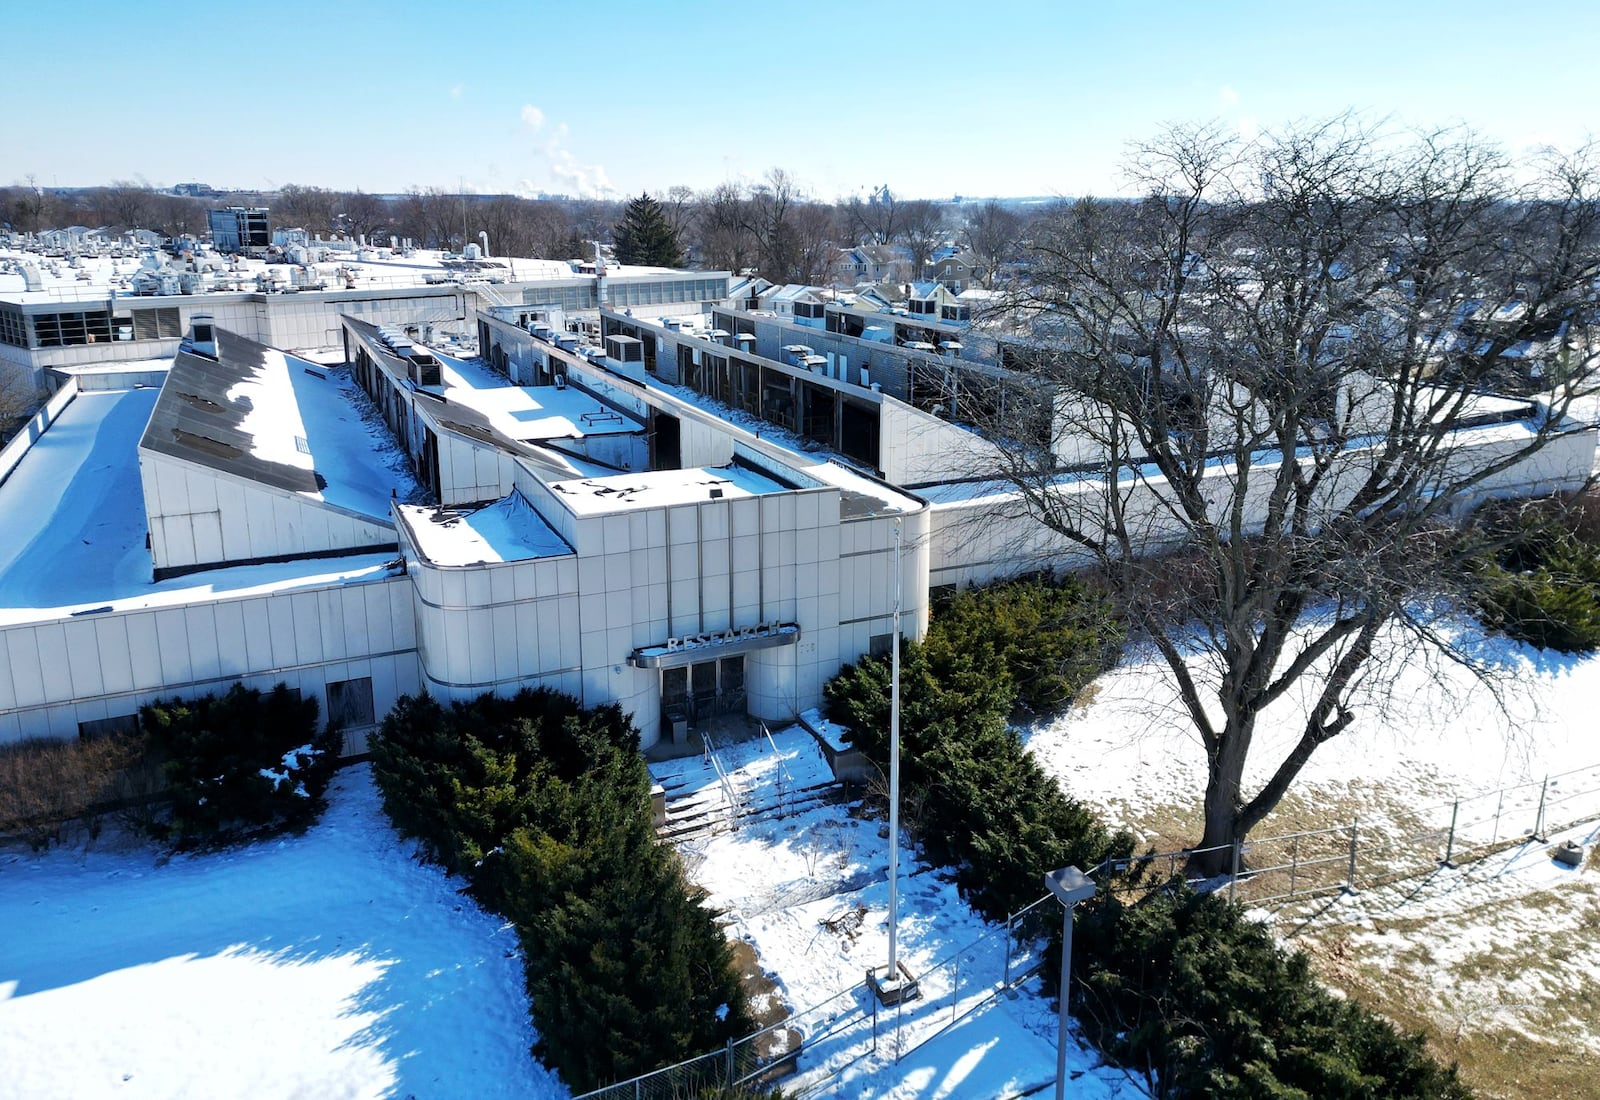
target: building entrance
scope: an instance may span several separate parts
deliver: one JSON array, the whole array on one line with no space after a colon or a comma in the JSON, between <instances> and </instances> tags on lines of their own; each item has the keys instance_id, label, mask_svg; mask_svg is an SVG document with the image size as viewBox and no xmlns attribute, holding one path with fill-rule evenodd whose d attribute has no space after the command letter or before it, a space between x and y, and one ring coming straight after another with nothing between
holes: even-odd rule
<instances>
[{"instance_id":1,"label":"building entrance","mask_svg":"<svg viewBox=\"0 0 1600 1100\"><path fill-rule=\"evenodd\" d=\"M746 708L744 655L716 658L661 670L661 696L663 717L670 730L674 721L689 723L703 722L723 714L742 713Z\"/></svg>"}]
</instances>

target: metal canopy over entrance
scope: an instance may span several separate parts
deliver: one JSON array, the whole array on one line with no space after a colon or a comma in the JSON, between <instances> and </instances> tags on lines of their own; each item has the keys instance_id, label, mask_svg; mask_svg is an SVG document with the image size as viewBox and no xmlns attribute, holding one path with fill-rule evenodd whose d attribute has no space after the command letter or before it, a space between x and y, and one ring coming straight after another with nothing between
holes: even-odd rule
<instances>
[{"instance_id":1,"label":"metal canopy over entrance","mask_svg":"<svg viewBox=\"0 0 1600 1100\"><path fill-rule=\"evenodd\" d=\"M775 624L669 639L663 645L643 647L634 650L628 659L631 666L643 668L679 668L765 649L797 644L801 629L795 624Z\"/></svg>"}]
</instances>

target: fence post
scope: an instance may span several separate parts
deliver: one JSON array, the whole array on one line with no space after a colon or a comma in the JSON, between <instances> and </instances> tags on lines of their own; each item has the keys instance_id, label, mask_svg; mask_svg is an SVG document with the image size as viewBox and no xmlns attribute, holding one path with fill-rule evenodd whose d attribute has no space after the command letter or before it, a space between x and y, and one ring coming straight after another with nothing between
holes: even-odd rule
<instances>
[{"instance_id":1,"label":"fence post","mask_svg":"<svg viewBox=\"0 0 1600 1100\"><path fill-rule=\"evenodd\" d=\"M951 1025L954 1025L956 1018L957 1003L959 998L960 980L960 957L958 953L956 957L954 965L954 973L952 989L952 1014Z\"/></svg>"},{"instance_id":2,"label":"fence post","mask_svg":"<svg viewBox=\"0 0 1600 1100\"><path fill-rule=\"evenodd\" d=\"M1014 931L1016 915L1008 916L1006 941L1003 959L1002 989L1009 986L1009 976L1014 939Z\"/></svg>"},{"instance_id":3,"label":"fence post","mask_svg":"<svg viewBox=\"0 0 1600 1100\"><path fill-rule=\"evenodd\" d=\"M872 1009L872 1051L873 1055L878 1055L878 998L873 990L870 980L870 971L869 980L865 986Z\"/></svg>"},{"instance_id":4,"label":"fence post","mask_svg":"<svg viewBox=\"0 0 1600 1100\"><path fill-rule=\"evenodd\" d=\"M635 1088L635 1100L641 1100L642 1078L636 1077L634 1082Z\"/></svg>"},{"instance_id":5,"label":"fence post","mask_svg":"<svg viewBox=\"0 0 1600 1100\"><path fill-rule=\"evenodd\" d=\"M1532 837L1535 841L1543 842L1547 839L1544 834L1545 828L1546 800L1549 780L1548 773L1543 781L1534 830Z\"/></svg>"},{"instance_id":6,"label":"fence post","mask_svg":"<svg viewBox=\"0 0 1600 1100\"><path fill-rule=\"evenodd\" d=\"M735 1084L735 1067L734 1048L733 1041L729 1040L726 1045L726 1079L727 1087L731 1090Z\"/></svg>"},{"instance_id":7,"label":"fence post","mask_svg":"<svg viewBox=\"0 0 1600 1100\"><path fill-rule=\"evenodd\" d=\"M1231 902L1236 896L1236 889L1239 876L1242 854L1242 838L1235 837L1232 842L1231 849L1231 870L1229 888L1229 898Z\"/></svg>"},{"instance_id":8,"label":"fence post","mask_svg":"<svg viewBox=\"0 0 1600 1100\"><path fill-rule=\"evenodd\" d=\"M1358 821L1353 821L1351 828L1346 893L1354 893L1356 873L1358 837Z\"/></svg>"},{"instance_id":9,"label":"fence post","mask_svg":"<svg viewBox=\"0 0 1600 1100\"><path fill-rule=\"evenodd\" d=\"M1457 825L1459 810L1459 798L1453 802L1451 823L1447 841L1445 856L1441 862L1444 867L1455 867L1452 861L1453 853L1453 843Z\"/></svg>"}]
</instances>

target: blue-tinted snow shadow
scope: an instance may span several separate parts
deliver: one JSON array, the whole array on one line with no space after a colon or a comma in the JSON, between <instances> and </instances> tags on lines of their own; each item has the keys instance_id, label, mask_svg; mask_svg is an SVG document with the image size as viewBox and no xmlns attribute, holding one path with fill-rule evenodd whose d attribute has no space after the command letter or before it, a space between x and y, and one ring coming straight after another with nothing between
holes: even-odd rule
<instances>
[{"instance_id":1,"label":"blue-tinted snow shadow","mask_svg":"<svg viewBox=\"0 0 1600 1100\"><path fill-rule=\"evenodd\" d=\"M524 1095L563 1091L527 1051L534 1037L521 997L509 998L509 1018L485 1018L485 990L503 990L507 976L483 971L508 965L513 986L521 987L520 965L506 958L517 949L514 932L454 893L459 883L411 862L385 824L356 820L340 800L352 796L351 783L367 786L354 797L372 814L369 780L344 771L331 791L329 819L302 838L266 841L227 852L162 861L155 852L111 857L65 852L0 861L0 990L13 983L10 1001L71 986L145 964L250 954L275 967L327 963L370 964L378 971L338 1010L344 1018L372 1018L329 1049L369 1049L395 1070L394 1096L488 1093L513 1085ZM504 1042L528 1060L522 1084L481 1081L481 1088L464 1081L486 1044ZM455 920L477 922L473 934L449 933ZM381 863L380 871L358 865L365 859ZM459 953L464 941L475 945L470 955Z\"/></svg>"}]
</instances>

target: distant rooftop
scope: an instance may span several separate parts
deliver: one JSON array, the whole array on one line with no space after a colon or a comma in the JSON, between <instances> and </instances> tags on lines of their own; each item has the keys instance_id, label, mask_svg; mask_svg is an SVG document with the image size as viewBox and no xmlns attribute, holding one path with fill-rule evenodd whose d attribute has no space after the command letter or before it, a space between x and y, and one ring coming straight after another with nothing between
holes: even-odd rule
<instances>
[{"instance_id":1,"label":"distant rooftop","mask_svg":"<svg viewBox=\"0 0 1600 1100\"><path fill-rule=\"evenodd\" d=\"M235 292L338 293L480 283L520 283L594 280L593 272L576 271L568 261L504 257L467 260L436 250L409 250L403 254L375 246L357 247L343 241L311 241L284 249L285 262L268 263L263 259L203 250L185 260L145 246L96 241L97 255L85 251L73 256L58 248L51 254L0 247L0 299L15 303L97 301L108 299ZM672 269L608 265L606 275L615 278L682 273ZM164 288L160 276L169 277Z\"/></svg>"}]
</instances>

